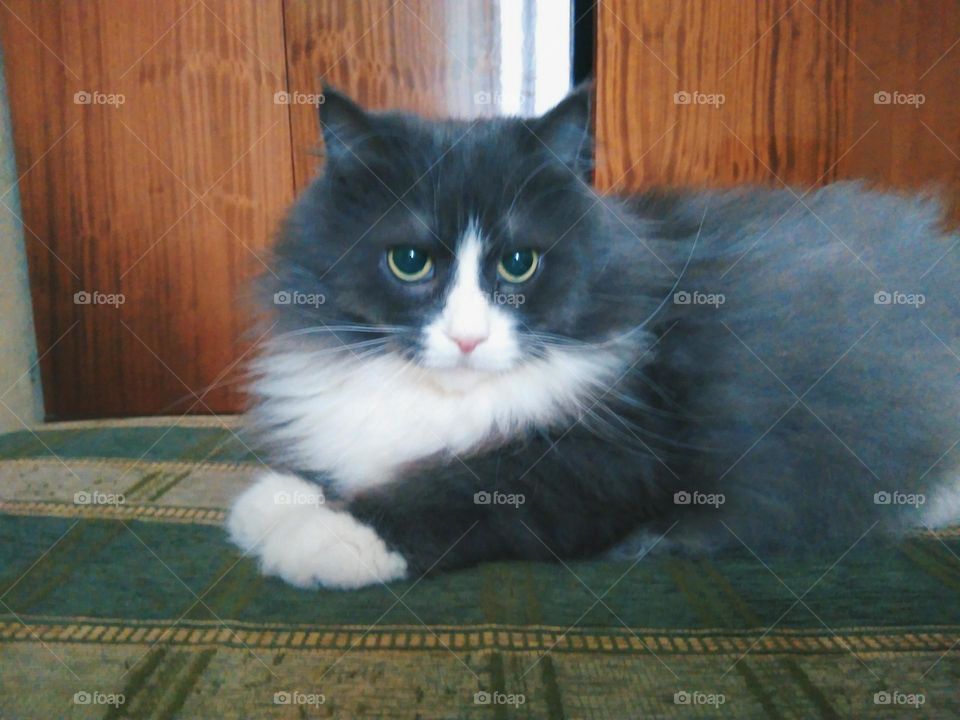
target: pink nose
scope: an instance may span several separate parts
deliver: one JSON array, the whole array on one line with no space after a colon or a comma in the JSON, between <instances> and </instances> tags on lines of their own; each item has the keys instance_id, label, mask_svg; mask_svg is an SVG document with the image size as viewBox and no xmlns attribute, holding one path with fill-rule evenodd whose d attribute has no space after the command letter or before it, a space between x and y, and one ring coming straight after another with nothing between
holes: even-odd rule
<instances>
[{"instance_id":1,"label":"pink nose","mask_svg":"<svg viewBox=\"0 0 960 720\"><path fill-rule=\"evenodd\" d=\"M459 347L462 353L467 354L471 353L479 345L486 340L486 337L477 337L467 338L453 337L452 339Z\"/></svg>"}]
</instances>

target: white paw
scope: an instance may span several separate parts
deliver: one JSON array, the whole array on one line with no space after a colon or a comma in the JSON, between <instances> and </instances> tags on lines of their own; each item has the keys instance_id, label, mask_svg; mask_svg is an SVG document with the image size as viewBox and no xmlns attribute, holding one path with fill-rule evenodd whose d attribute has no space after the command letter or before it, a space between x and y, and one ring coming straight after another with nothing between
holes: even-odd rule
<instances>
[{"instance_id":1,"label":"white paw","mask_svg":"<svg viewBox=\"0 0 960 720\"><path fill-rule=\"evenodd\" d=\"M320 586L331 588L350 589L403 578L407 572L407 563L401 555L391 551L373 529L361 523L348 513L326 508L320 487L295 476L271 472L266 474L236 499L225 522L231 540L247 553L259 558L262 571L268 575L274 575L297 587L308 588Z\"/></svg>"}]
</instances>

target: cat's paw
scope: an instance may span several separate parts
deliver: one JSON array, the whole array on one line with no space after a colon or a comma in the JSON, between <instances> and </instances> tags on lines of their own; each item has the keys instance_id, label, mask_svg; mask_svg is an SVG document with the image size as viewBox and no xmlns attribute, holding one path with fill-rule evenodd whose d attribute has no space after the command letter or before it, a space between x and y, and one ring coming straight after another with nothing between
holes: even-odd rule
<instances>
[{"instance_id":1,"label":"cat's paw","mask_svg":"<svg viewBox=\"0 0 960 720\"><path fill-rule=\"evenodd\" d=\"M361 523L348 513L326 508L320 488L295 476L271 472L266 474L236 499L228 516L226 525L231 540L247 553L258 558L264 574L277 576L291 584L303 588L323 587L349 589L407 577L407 563L401 555L390 550L373 529Z\"/></svg>"}]
</instances>

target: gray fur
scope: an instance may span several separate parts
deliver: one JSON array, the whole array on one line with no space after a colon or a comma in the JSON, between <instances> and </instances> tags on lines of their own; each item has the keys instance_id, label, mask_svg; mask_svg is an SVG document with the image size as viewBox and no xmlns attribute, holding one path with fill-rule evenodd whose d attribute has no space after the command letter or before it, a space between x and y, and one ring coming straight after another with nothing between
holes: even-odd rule
<instances>
[{"instance_id":1,"label":"gray fur","mask_svg":"<svg viewBox=\"0 0 960 720\"><path fill-rule=\"evenodd\" d=\"M875 492L920 493L932 504L940 487L960 484L960 339L957 332L960 315L960 238L941 229L943 211L936 199L874 192L857 183L840 183L815 191L798 203L792 192L755 189L688 194L640 211L642 218L667 211L668 224L689 229L705 218L695 249L689 236L678 244L670 260L678 273L687 252L690 262L677 290L722 294L726 301L718 306L676 305L671 299L657 325L665 331L657 358L684 395L684 412L696 418L685 440L705 450L679 461L679 474L690 487L726 495L721 513L705 511L698 526L688 523L678 536L701 542L698 532L708 533L709 541L729 540L731 530L749 544L777 545L855 539L876 521L884 527L922 527L925 507L875 504ZM922 306L876 304L875 293L895 291L925 296ZM730 528L717 528L722 517Z\"/></svg>"}]
</instances>

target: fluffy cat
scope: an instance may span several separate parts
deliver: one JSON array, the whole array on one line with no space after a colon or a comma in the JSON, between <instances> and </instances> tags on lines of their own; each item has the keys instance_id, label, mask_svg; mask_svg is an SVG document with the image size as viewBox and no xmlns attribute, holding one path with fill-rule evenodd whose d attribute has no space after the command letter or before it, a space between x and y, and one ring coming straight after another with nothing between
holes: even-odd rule
<instances>
[{"instance_id":1,"label":"fluffy cat","mask_svg":"<svg viewBox=\"0 0 960 720\"><path fill-rule=\"evenodd\" d=\"M267 289L274 325L254 369L252 416L271 468L236 500L227 521L231 539L272 574L298 586L348 588L461 568L487 560L583 558L628 542L699 551L742 542L757 552L845 549L866 536L954 522L960 517L960 321L960 238L939 228L941 209L935 200L883 194L846 182L799 195L789 190L750 189L602 197L588 185L592 147L589 90L581 87L542 118L435 122L397 113L371 114L329 88L320 111L327 156L325 169L294 205L283 227Z\"/></svg>"}]
</instances>

